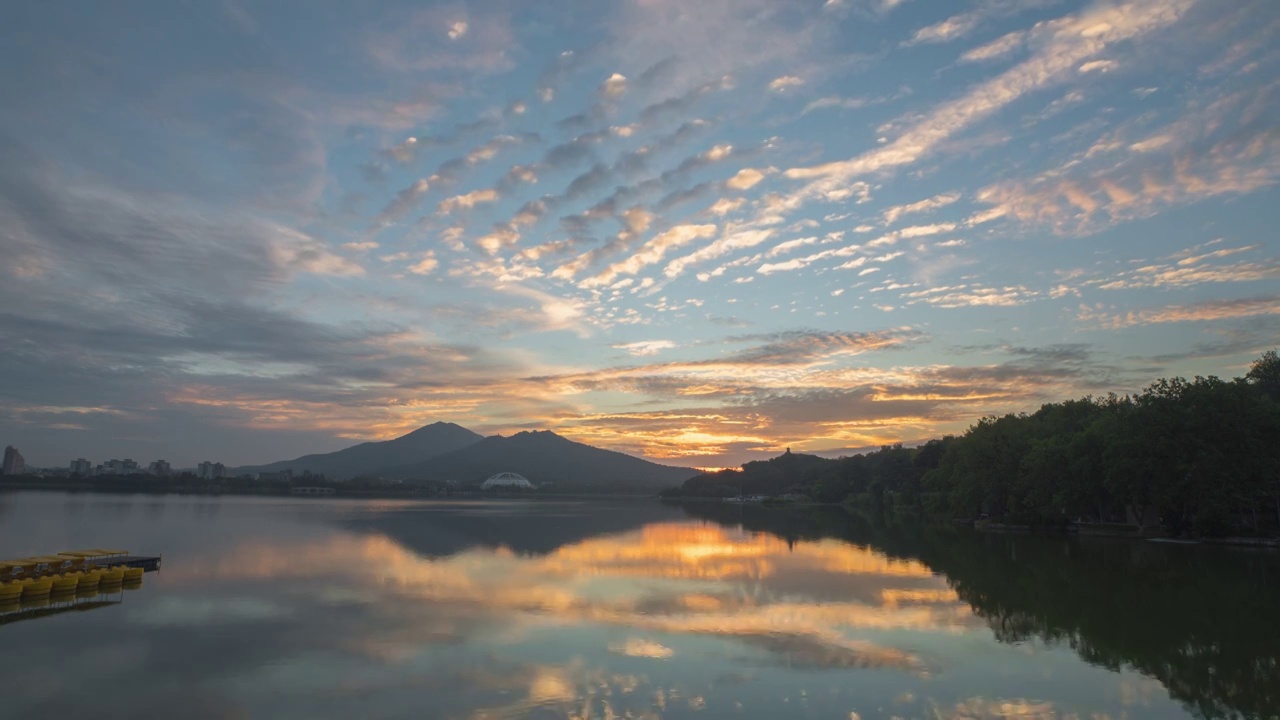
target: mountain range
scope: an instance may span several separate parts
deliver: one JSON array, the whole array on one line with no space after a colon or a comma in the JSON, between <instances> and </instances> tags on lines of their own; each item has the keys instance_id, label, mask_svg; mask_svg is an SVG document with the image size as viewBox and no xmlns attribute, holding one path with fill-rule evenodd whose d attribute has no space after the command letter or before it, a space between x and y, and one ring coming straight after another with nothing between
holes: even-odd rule
<instances>
[{"instance_id":1,"label":"mountain range","mask_svg":"<svg viewBox=\"0 0 1280 720\"><path fill-rule=\"evenodd\" d=\"M698 474L698 470L662 465L621 453L575 442L549 431L527 431L508 436L484 437L454 423L436 422L393 440L363 443L333 453L308 455L292 460L235 469L236 474L291 471L296 475L307 471L338 480L366 476L410 482L449 482L463 485L476 484L499 472L517 472L538 485L553 484L559 488L591 491L654 490L677 485Z\"/></svg>"},{"instance_id":2,"label":"mountain range","mask_svg":"<svg viewBox=\"0 0 1280 720\"><path fill-rule=\"evenodd\" d=\"M281 461L259 466L248 466L235 469L238 474L255 473L272 473L290 470L297 476L305 471L338 479L346 479L373 474L382 469L410 464L470 446L481 440L485 437L453 423L435 422L392 440L362 443L333 453L307 455L293 460Z\"/></svg>"}]
</instances>

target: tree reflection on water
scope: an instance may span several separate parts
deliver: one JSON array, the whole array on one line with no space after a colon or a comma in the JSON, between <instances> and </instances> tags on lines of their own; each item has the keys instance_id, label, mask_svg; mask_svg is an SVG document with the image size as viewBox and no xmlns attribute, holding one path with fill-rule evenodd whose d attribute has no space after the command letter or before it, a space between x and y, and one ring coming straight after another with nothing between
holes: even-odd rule
<instances>
[{"instance_id":1,"label":"tree reflection on water","mask_svg":"<svg viewBox=\"0 0 1280 720\"><path fill-rule=\"evenodd\" d=\"M791 542L836 537L900 558L919 561L947 577L948 585L985 620L1000 643L1019 643L1033 640L1070 646L1084 661L1115 671L1128 667L1155 678L1193 713L1206 718L1275 718L1280 712L1280 556L1275 552L1208 546L1169 545L1142 541L995 534L874 521L830 507L777 509L707 503L684 506L689 515L772 534Z\"/></svg>"}]
</instances>

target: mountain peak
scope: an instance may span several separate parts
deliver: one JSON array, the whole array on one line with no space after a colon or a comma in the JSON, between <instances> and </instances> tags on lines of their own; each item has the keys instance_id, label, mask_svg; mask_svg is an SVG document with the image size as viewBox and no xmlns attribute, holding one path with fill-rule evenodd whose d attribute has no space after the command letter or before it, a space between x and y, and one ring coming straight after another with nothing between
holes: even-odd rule
<instances>
[{"instance_id":1,"label":"mountain peak","mask_svg":"<svg viewBox=\"0 0 1280 720\"><path fill-rule=\"evenodd\" d=\"M456 482L465 486L477 484L485 478L503 471L516 472L536 483L555 483L558 487L588 490L620 489L649 491L681 482L698 473L693 469L661 465L639 458L574 441L548 430L524 430L508 436L493 435L476 444L421 462L386 468L380 473L386 477L414 481Z\"/></svg>"},{"instance_id":2,"label":"mountain peak","mask_svg":"<svg viewBox=\"0 0 1280 720\"><path fill-rule=\"evenodd\" d=\"M420 427L407 433L406 435L412 435L437 429L450 428L466 429L454 423L443 421L437 421Z\"/></svg>"},{"instance_id":3,"label":"mountain peak","mask_svg":"<svg viewBox=\"0 0 1280 720\"><path fill-rule=\"evenodd\" d=\"M288 469L296 473L306 471L323 474L335 478L348 478L373 473L385 467L424 461L433 457L469 446L481 440L481 436L455 423L437 421L390 440L366 442L333 453L310 455L290 461L283 461L263 466L240 468L244 472L277 472Z\"/></svg>"}]
</instances>

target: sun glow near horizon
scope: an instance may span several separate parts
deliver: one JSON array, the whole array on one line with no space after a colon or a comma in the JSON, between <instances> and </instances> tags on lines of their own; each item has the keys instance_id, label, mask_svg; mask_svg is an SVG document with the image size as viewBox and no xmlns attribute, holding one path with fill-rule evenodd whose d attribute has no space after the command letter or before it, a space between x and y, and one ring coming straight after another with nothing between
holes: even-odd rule
<instances>
[{"instance_id":1,"label":"sun glow near horizon","mask_svg":"<svg viewBox=\"0 0 1280 720\"><path fill-rule=\"evenodd\" d=\"M451 421L486 435L536 428L669 464L729 467L791 449L832 454L955 433L986 414L1031 410L1043 402L1138 389L1160 375L1237 375L1280 334L1280 254L1270 238L1277 219L1277 56L1268 50L1276 17L1267 2L1222 6L1202 0L910 3L877 0L575 3L573 13L542 6L372 2L325 11L291 0L110 9L81 1L74 12L34 7L19 28L0 29L0 64L15 82L0 82L0 238L7 400L0 431L36 465L64 467L70 457L167 457L182 467L213 456L231 465L261 463L398 436L435 421Z\"/></svg>"}]
</instances>

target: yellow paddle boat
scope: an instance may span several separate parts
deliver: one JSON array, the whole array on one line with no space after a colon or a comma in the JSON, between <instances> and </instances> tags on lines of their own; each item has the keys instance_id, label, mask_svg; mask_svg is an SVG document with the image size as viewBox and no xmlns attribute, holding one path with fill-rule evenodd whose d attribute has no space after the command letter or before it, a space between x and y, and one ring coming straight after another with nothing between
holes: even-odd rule
<instances>
[{"instance_id":1,"label":"yellow paddle boat","mask_svg":"<svg viewBox=\"0 0 1280 720\"><path fill-rule=\"evenodd\" d=\"M58 555L72 560L79 560L81 569L86 569L92 566L106 566L113 560L126 558L129 554L127 550L105 549L92 549L68 551L58 553Z\"/></svg>"},{"instance_id":2,"label":"yellow paddle boat","mask_svg":"<svg viewBox=\"0 0 1280 720\"><path fill-rule=\"evenodd\" d=\"M53 581L53 577L42 577L40 578L27 578L22 581L24 585L22 593L23 597L35 597L48 595L52 589Z\"/></svg>"},{"instance_id":3,"label":"yellow paddle boat","mask_svg":"<svg viewBox=\"0 0 1280 720\"><path fill-rule=\"evenodd\" d=\"M55 558L47 556L34 556L29 558L25 558L20 561L24 563L24 576L27 577L37 578L53 574L53 563L61 563L62 558Z\"/></svg>"},{"instance_id":4,"label":"yellow paddle boat","mask_svg":"<svg viewBox=\"0 0 1280 720\"><path fill-rule=\"evenodd\" d=\"M13 581L9 582L0 582L0 603L7 602L19 598L22 594L24 585L19 581Z\"/></svg>"},{"instance_id":5,"label":"yellow paddle boat","mask_svg":"<svg viewBox=\"0 0 1280 720\"><path fill-rule=\"evenodd\" d=\"M126 567L124 571L124 581L142 581L145 571L143 567Z\"/></svg>"},{"instance_id":6,"label":"yellow paddle boat","mask_svg":"<svg viewBox=\"0 0 1280 720\"><path fill-rule=\"evenodd\" d=\"M79 563L76 559L58 555L56 556L37 556L28 559L38 563L37 570L39 574L60 574L76 570Z\"/></svg>"},{"instance_id":7,"label":"yellow paddle boat","mask_svg":"<svg viewBox=\"0 0 1280 720\"><path fill-rule=\"evenodd\" d=\"M77 588L81 572L72 572L65 574L53 576L52 592L72 592Z\"/></svg>"},{"instance_id":8,"label":"yellow paddle boat","mask_svg":"<svg viewBox=\"0 0 1280 720\"><path fill-rule=\"evenodd\" d=\"M77 581L77 587L83 589L96 588L101 581L102 571L97 569L84 572L79 575Z\"/></svg>"},{"instance_id":9,"label":"yellow paddle boat","mask_svg":"<svg viewBox=\"0 0 1280 720\"><path fill-rule=\"evenodd\" d=\"M100 582L104 584L118 583L122 582L125 576L126 567L122 566L116 566L108 569L103 569Z\"/></svg>"},{"instance_id":10,"label":"yellow paddle boat","mask_svg":"<svg viewBox=\"0 0 1280 720\"><path fill-rule=\"evenodd\" d=\"M9 600L0 600L0 614L19 611L21 608L21 601L17 598Z\"/></svg>"},{"instance_id":11,"label":"yellow paddle boat","mask_svg":"<svg viewBox=\"0 0 1280 720\"><path fill-rule=\"evenodd\" d=\"M31 578L36 576L39 563L29 557L24 559L19 559L0 561L0 576L7 580L18 580Z\"/></svg>"},{"instance_id":12,"label":"yellow paddle boat","mask_svg":"<svg viewBox=\"0 0 1280 720\"><path fill-rule=\"evenodd\" d=\"M22 579L25 575L25 566L24 561L16 560L4 560L0 562L0 582L14 581Z\"/></svg>"}]
</instances>

